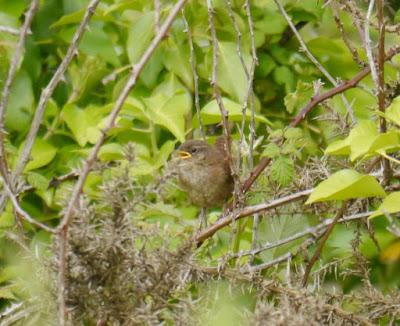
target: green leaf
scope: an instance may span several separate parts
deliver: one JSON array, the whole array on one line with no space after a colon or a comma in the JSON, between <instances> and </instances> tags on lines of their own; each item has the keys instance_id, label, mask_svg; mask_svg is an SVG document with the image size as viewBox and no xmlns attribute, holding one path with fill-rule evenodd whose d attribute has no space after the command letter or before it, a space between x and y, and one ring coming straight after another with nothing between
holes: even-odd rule
<instances>
[{"instance_id":1,"label":"green leaf","mask_svg":"<svg viewBox=\"0 0 400 326\"><path fill-rule=\"evenodd\" d=\"M111 64L114 66L119 66L120 62L116 52L116 47L113 43L111 38L103 29L103 24L99 23L95 24L92 22L87 32L83 36L79 48L81 50L85 53L92 56L98 56L106 62Z\"/></svg>"},{"instance_id":2,"label":"green leaf","mask_svg":"<svg viewBox=\"0 0 400 326\"><path fill-rule=\"evenodd\" d=\"M48 27L51 29L52 29L66 25L71 24L75 24L79 23L82 19L84 15L85 12L85 8L83 8L79 10L69 14L63 16L54 23Z\"/></svg>"},{"instance_id":3,"label":"green leaf","mask_svg":"<svg viewBox=\"0 0 400 326\"><path fill-rule=\"evenodd\" d=\"M395 213L400 212L400 192L393 192L386 197L376 211L372 212L372 213L369 218L371 219L381 215Z\"/></svg>"},{"instance_id":4,"label":"green leaf","mask_svg":"<svg viewBox=\"0 0 400 326\"><path fill-rule=\"evenodd\" d=\"M287 112L291 114L299 112L302 107L309 101L313 94L313 89L312 84L301 81L298 81L296 89L296 91L290 93L285 96L284 101L286 108Z\"/></svg>"},{"instance_id":5,"label":"green leaf","mask_svg":"<svg viewBox=\"0 0 400 326\"><path fill-rule=\"evenodd\" d=\"M120 144L116 143L111 143L103 145L100 149L98 156L101 161L105 162L110 161L119 160L124 158L124 153L123 148Z\"/></svg>"},{"instance_id":6,"label":"green leaf","mask_svg":"<svg viewBox=\"0 0 400 326\"><path fill-rule=\"evenodd\" d=\"M45 190L48 188L50 180L41 174L34 172L29 172L27 175L27 179L28 183L36 189L39 190Z\"/></svg>"},{"instance_id":7,"label":"green leaf","mask_svg":"<svg viewBox=\"0 0 400 326\"><path fill-rule=\"evenodd\" d=\"M347 138L343 140L339 140L335 141L328 145L328 147L326 148L324 153L326 154L333 155L350 155L351 151L349 142L348 138Z\"/></svg>"},{"instance_id":8,"label":"green leaf","mask_svg":"<svg viewBox=\"0 0 400 326\"><path fill-rule=\"evenodd\" d=\"M313 191L306 203L309 204L322 201L333 200L345 200L355 198L364 198L376 196L383 197L386 195L383 189L374 177L367 175L363 175L354 170L344 169L333 174L327 179L321 182Z\"/></svg>"},{"instance_id":9,"label":"green leaf","mask_svg":"<svg viewBox=\"0 0 400 326\"><path fill-rule=\"evenodd\" d=\"M78 50L87 55L92 56L98 56L106 62L114 66L119 66L120 62L116 50L117 46L113 43L113 39L104 30L104 23L99 21L92 21L89 25L89 27L83 35L81 42L80 42ZM74 34L76 30L76 27L69 27L71 28L64 29L58 33L66 43L71 43Z\"/></svg>"},{"instance_id":10,"label":"green leaf","mask_svg":"<svg viewBox=\"0 0 400 326\"><path fill-rule=\"evenodd\" d=\"M352 129L348 137L351 150L351 154L350 156L351 162L355 160L368 152L375 139L378 135L377 126L373 121L366 120L358 122L357 126Z\"/></svg>"},{"instance_id":11,"label":"green leaf","mask_svg":"<svg viewBox=\"0 0 400 326\"><path fill-rule=\"evenodd\" d=\"M262 153L261 152L261 157L265 157L274 158L280 155L280 149L278 145L274 143L270 143L266 145Z\"/></svg>"},{"instance_id":12,"label":"green leaf","mask_svg":"<svg viewBox=\"0 0 400 326\"><path fill-rule=\"evenodd\" d=\"M285 29L287 25L286 21L282 15L276 10L266 10L262 19L263 20L257 20L254 25L255 28L262 31L263 32L268 35L275 34L281 34Z\"/></svg>"},{"instance_id":13,"label":"green leaf","mask_svg":"<svg viewBox=\"0 0 400 326\"><path fill-rule=\"evenodd\" d=\"M152 96L144 99L149 119L154 123L164 127L172 133L179 141L184 142L185 140L185 116L188 114L192 107L192 100L189 93L179 82L173 74L170 74L163 83L158 86L154 91Z\"/></svg>"},{"instance_id":14,"label":"green leaf","mask_svg":"<svg viewBox=\"0 0 400 326\"><path fill-rule=\"evenodd\" d=\"M128 33L127 46L127 51L130 63L132 64L136 64L150 43L154 35L155 25L154 12L151 11L144 14L139 17L133 24Z\"/></svg>"},{"instance_id":15,"label":"green leaf","mask_svg":"<svg viewBox=\"0 0 400 326\"><path fill-rule=\"evenodd\" d=\"M231 96L240 103L243 101L247 93L248 84L244 69L241 63L236 50L236 44L232 42L220 42L219 45L218 70L218 84L222 90ZM247 67L250 67L251 57L247 52L241 52Z\"/></svg>"},{"instance_id":16,"label":"green leaf","mask_svg":"<svg viewBox=\"0 0 400 326\"><path fill-rule=\"evenodd\" d=\"M23 132L27 130L30 124L31 117L34 109L34 96L32 88L32 84L30 79L28 75L25 71L21 71L17 76L14 82L12 87L5 117L5 123L8 131L14 131Z\"/></svg>"},{"instance_id":17,"label":"green leaf","mask_svg":"<svg viewBox=\"0 0 400 326\"><path fill-rule=\"evenodd\" d=\"M398 149L400 146L399 135L397 131L393 130L390 131L386 133L380 134L375 138L370 147L368 152L371 153L378 152L376 153L384 152L389 150Z\"/></svg>"},{"instance_id":18,"label":"green leaf","mask_svg":"<svg viewBox=\"0 0 400 326\"><path fill-rule=\"evenodd\" d=\"M193 90L193 77L189 59L190 56L188 47L184 44L178 44L173 38L169 40L168 44L165 49L163 57L163 62L167 69L172 72L179 77L190 90Z\"/></svg>"},{"instance_id":19,"label":"green leaf","mask_svg":"<svg viewBox=\"0 0 400 326\"><path fill-rule=\"evenodd\" d=\"M309 49L327 70L336 75L345 78L351 78L358 70L357 63L356 65L349 54L348 49L342 40L335 38L330 38L326 36L312 38L307 44Z\"/></svg>"},{"instance_id":20,"label":"green leaf","mask_svg":"<svg viewBox=\"0 0 400 326\"><path fill-rule=\"evenodd\" d=\"M294 164L293 160L289 157L283 156L279 157L277 157L273 162L271 166L270 173L271 179L276 182L281 186L284 187L288 185L292 182L294 175Z\"/></svg>"},{"instance_id":21,"label":"green leaf","mask_svg":"<svg viewBox=\"0 0 400 326\"><path fill-rule=\"evenodd\" d=\"M256 77L267 77L276 66L276 64L273 58L269 55L265 53L260 53L258 57L259 61L259 65L256 68Z\"/></svg>"},{"instance_id":22,"label":"green leaf","mask_svg":"<svg viewBox=\"0 0 400 326\"><path fill-rule=\"evenodd\" d=\"M220 111L219 106L216 100L212 100L204 106L201 110L201 116L203 124L206 125L219 123L221 120L221 115ZM223 97L222 101L226 110L228 111L229 115L229 120L238 122L242 120L242 106L239 104L227 98ZM262 115L256 114L255 117L256 121L271 125L271 122ZM196 115L193 119L193 126L198 127L199 125L198 120ZM246 121L250 121L251 117L251 113L249 109L246 112Z\"/></svg>"},{"instance_id":23,"label":"green leaf","mask_svg":"<svg viewBox=\"0 0 400 326\"><path fill-rule=\"evenodd\" d=\"M364 120L361 121L351 130L349 135L346 139L333 142L325 149L325 154L338 155L349 155L352 161L367 154L371 155L399 148L400 145L398 132L394 131L390 131L382 134L378 133L376 125L373 121Z\"/></svg>"},{"instance_id":24,"label":"green leaf","mask_svg":"<svg viewBox=\"0 0 400 326\"><path fill-rule=\"evenodd\" d=\"M86 56L83 62L74 63L70 65L68 72L70 76L73 88L72 95L69 99L69 103L71 103L79 100L86 94L96 86L100 83L101 79L107 71L106 67L106 63L100 57Z\"/></svg>"},{"instance_id":25,"label":"green leaf","mask_svg":"<svg viewBox=\"0 0 400 326\"><path fill-rule=\"evenodd\" d=\"M34 143L31 154L31 159L27 165L25 171L33 170L44 166L50 163L54 158L57 152L57 148L52 145L46 141L40 138L37 138ZM20 152L21 152L25 143L21 143Z\"/></svg>"},{"instance_id":26,"label":"green leaf","mask_svg":"<svg viewBox=\"0 0 400 326\"><path fill-rule=\"evenodd\" d=\"M75 105L71 104L67 104L62 111L62 118L66 123L68 127L72 132L76 140L81 147L83 147L88 143L95 144L101 134L101 128L105 122L103 120L106 116L106 114L109 110L109 106L103 107L89 106L84 109L80 109Z\"/></svg>"},{"instance_id":27,"label":"green leaf","mask_svg":"<svg viewBox=\"0 0 400 326\"><path fill-rule=\"evenodd\" d=\"M161 147L154 159L154 165L155 169L157 169L161 167L167 162L169 157L174 150L176 142L177 141L166 141Z\"/></svg>"},{"instance_id":28,"label":"green leaf","mask_svg":"<svg viewBox=\"0 0 400 326\"><path fill-rule=\"evenodd\" d=\"M386 108L384 116L389 120L395 123L399 126L400 126L400 96L399 96L395 98L389 106L390 107Z\"/></svg>"},{"instance_id":29,"label":"green leaf","mask_svg":"<svg viewBox=\"0 0 400 326\"><path fill-rule=\"evenodd\" d=\"M286 92L290 92L294 89L295 81L295 77L293 72L286 66L280 66L276 68L275 68L273 72L274 79L278 85L284 85L285 87Z\"/></svg>"}]
</instances>

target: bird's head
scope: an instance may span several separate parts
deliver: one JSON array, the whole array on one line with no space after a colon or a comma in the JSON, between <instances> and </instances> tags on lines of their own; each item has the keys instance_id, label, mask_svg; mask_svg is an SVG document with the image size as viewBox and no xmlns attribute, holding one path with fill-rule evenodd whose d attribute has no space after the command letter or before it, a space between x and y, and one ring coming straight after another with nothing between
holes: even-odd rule
<instances>
[{"instance_id":1,"label":"bird's head","mask_svg":"<svg viewBox=\"0 0 400 326\"><path fill-rule=\"evenodd\" d=\"M189 140L184 143L180 146L176 152L176 156L180 161L185 162L202 162L208 160L213 151L211 145L210 145L204 141L198 140Z\"/></svg>"}]
</instances>

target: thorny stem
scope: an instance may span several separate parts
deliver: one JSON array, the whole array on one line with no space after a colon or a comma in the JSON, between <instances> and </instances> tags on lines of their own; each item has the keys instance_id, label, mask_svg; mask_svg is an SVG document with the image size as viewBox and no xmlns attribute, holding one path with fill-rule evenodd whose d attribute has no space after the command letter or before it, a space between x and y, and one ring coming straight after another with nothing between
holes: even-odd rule
<instances>
[{"instance_id":1,"label":"thorny stem","mask_svg":"<svg viewBox=\"0 0 400 326\"><path fill-rule=\"evenodd\" d=\"M378 74L378 99L379 111L384 113L386 108L385 97L385 85L384 74L385 52L385 29L384 6L384 0L377 0L378 31L379 32L378 47L378 56L377 60L378 62L377 66ZM386 184L390 181L391 174L392 174L391 170L390 161L384 157L382 160L384 178L383 183ZM386 120L382 115L380 118L380 132L384 133L387 131Z\"/></svg>"}]
</instances>

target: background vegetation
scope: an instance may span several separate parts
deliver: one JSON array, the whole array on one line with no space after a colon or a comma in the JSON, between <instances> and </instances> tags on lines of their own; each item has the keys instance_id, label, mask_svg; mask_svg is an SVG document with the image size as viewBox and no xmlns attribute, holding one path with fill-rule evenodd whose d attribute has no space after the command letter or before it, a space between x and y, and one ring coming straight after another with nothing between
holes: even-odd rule
<instances>
[{"instance_id":1,"label":"background vegetation","mask_svg":"<svg viewBox=\"0 0 400 326\"><path fill-rule=\"evenodd\" d=\"M5 325L42 325L46 324L103 325L163 324L190 325L322 325L395 325L400 323L400 182L399 151L400 101L400 7L397 1L331 0L259 0L170 1L124 0L0 0L0 128L0 170L1 174L0 217L0 324ZM171 152L186 139L204 137L212 144L220 134L232 139L231 167L236 177L233 211L212 210L208 212L209 229L198 231L199 208L193 207L176 184Z\"/></svg>"}]
</instances>

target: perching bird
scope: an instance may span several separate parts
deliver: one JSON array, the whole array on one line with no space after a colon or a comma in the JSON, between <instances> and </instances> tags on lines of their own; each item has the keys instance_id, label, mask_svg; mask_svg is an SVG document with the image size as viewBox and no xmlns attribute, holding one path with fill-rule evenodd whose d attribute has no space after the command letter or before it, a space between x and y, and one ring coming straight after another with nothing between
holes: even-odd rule
<instances>
[{"instance_id":1,"label":"perching bird","mask_svg":"<svg viewBox=\"0 0 400 326\"><path fill-rule=\"evenodd\" d=\"M215 145L211 145L204 141L200 140L189 140L182 144L176 152L178 159L177 163L178 181L183 190L187 192L190 199L193 204L204 209L218 206L224 203L232 194L234 184L230 169L228 158L224 145L224 138L219 138Z\"/></svg>"}]
</instances>

